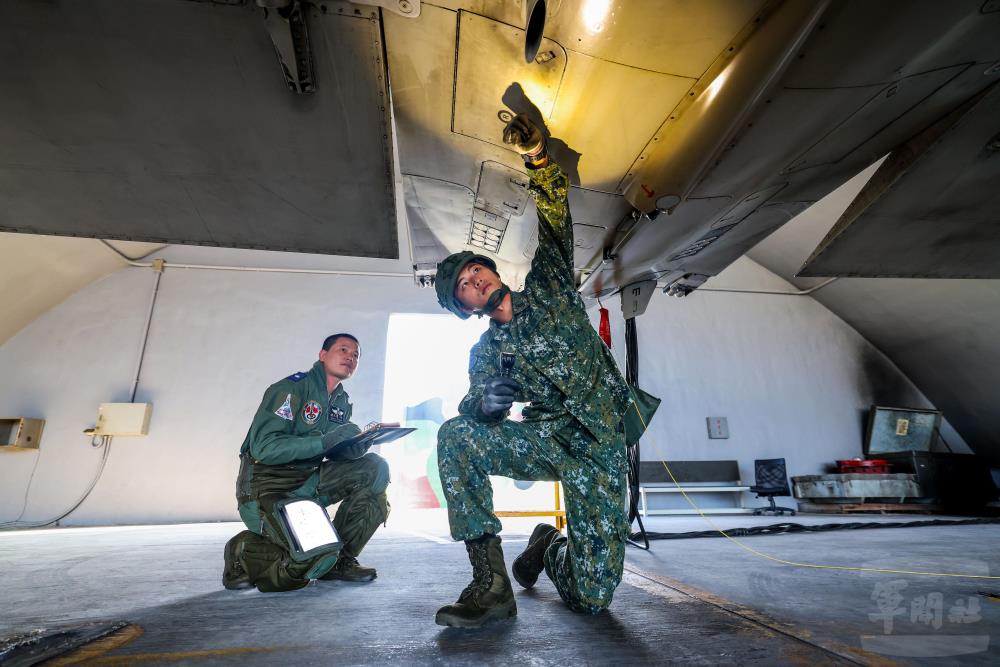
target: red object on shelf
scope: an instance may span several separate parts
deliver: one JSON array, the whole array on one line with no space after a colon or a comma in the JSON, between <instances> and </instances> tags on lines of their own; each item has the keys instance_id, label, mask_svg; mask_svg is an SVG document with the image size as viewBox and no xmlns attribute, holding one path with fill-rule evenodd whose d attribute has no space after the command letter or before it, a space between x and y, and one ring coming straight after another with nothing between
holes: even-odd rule
<instances>
[{"instance_id":1,"label":"red object on shelf","mask_svg":"<svg viewBox=\"0 0 1000 667\"><path fill-rule=\"evenodd\" d=\"M855 459L849 460L837 460L838 469L841 474L889 474L891 466L890 461L879 459L869 460Z\"/></svg>"}]
</instances>

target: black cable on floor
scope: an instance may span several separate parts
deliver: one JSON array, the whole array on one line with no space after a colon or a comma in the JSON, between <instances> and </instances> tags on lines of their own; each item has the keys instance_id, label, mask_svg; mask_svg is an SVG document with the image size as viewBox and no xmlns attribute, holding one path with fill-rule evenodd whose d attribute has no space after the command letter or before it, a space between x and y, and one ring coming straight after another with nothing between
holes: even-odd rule
<instances>
[{"instance_id":1,"label":"black cable on floor","mask_svg":"<svg viewBox=\"0 0 1000 667\"><path fill-rule=\"evenodd\" d=\"M649 541L640 515L638 511L638 504L640 496L639 485L640 447L638 441L627 448L627 473L628 505L628 525L631 526L634 520L638 523L639 531L630 535L627 541L634 546L646 550L650 549ZM636 386L638 382L638 353L636 323L634 317L625 320L626 365L625 380L631 386ZM638 544L637 539L643 539L644 545Z\"/></svg>"},{"instance_id":2,"label":"black cable on floor","mask_svg":"<svg viewBox=\"0 0 1000 667\"><path fill-rule=\"evenodd\" d=\"M645 541L648 549L648 541L676 539L688 539L708 537L743 537L763 535L776 535L781 534L827 532L837 530L857 530L883 528L893 528L993 524L1000 524L1000 518L972 518L968 519L949 520L941 519L900 522L852 522L809 525L794 523L782 523L763 526L739 527L723 531L717 530L696 531L672 533L654 532L631 533L629 542L639 546L632 541L641 536Z\"/></svg>"}]
</instances>

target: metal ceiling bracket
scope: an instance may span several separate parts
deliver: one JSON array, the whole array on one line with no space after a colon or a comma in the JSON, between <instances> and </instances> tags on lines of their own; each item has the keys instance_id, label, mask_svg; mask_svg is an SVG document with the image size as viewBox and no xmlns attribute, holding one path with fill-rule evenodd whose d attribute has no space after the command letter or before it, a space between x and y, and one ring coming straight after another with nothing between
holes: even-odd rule
<instances>
[{"instance_id":1,"label":"metal ceiling bracket","mask_svg":"<svg viewBox=\"0 0 1000 667\"><path fill-rule=\"evenodd\" d=\"M263 7L265 25L273 45L283 74L289 89L298 94L310 94L315 92L315 81L312 50L310 45L309 34L302 3L298 0L256 0L258 6Z\"/></svg>"},{"instance_id":2,"label":"metal ceiling bracket","mask_svg":"<svg viewBox=\"0 0 1000 667\"><path fill-rule=\"evenodd\" d=\"M421 10L421 4L420 0L350 0L355 4L377 6L407 18L415 18L419 17Z\"/></svg>"},{"instance_id":3,"label":"metal ceiling bracket","mask_svg":"<svg viewBox=\"0 0 1000 667\"><path fill-rule=\"evenodd\" d=\"M435 285L437 264L432 262L430 263L418 263L413 265L414 274L413 274L415 286L423 288L433 288Z\"/></svg>"},{"instance_id":4,"label":"metal ceiling bracket","mask_svg":"<svg viewBox=\"0 0 1000 667\"><path fill-rule=\"evenodd\" d=\"M695 273L688 273L666 286L663 290L667 295L677 297L684 297L691 293L707 281L709 276Z\"/></svg>"},{"instance_id":5,"label":"metal ceiling bracket","mask_svg":"<svg viewBox=\"0 0 1000 667\"><path fill-rule=\"evenodd\" d=\"M656 218L659 211L654 211L650 216L633 209L627 216L618 223L614 233L615 242L611 245L603 248L600 260L596 262L592 259L582 271L586 276L577 289L579 293L586 296L590 286L607 265L614 261L618 253L644 221L649 222Z\"/></svg>"}]
</instances>

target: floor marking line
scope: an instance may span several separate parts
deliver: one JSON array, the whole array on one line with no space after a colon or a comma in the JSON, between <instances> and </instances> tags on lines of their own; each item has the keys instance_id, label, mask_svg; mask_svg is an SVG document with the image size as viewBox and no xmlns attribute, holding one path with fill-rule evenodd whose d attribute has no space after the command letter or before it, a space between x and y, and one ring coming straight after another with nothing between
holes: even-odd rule
<instances>
[{"instance_id":1,"label":"floor marking line","mask_svg":"<svg viewBox=\"0 0 1000 667\"><path fill-rule=\"evenodd\" d=\"M756 610L731 601L706 591L671 578L645 571L631 563L626 563L624 569L629 573L665 587L696 600L787 637L811 646L839 659L846 660L854 664L869 667L898 667L900 663L838 642L826 642L827 645L817 644L793 626L778 621Z\"/></svg>"},{"instance_id":2,"label":"floor marking line","mask_svg":"<svg viewBox=\"0 0 1000 667\"><path fill-rule=\"evenodd\" d=\"M395 529L401 532L433 542L439 544L452 544L456 541L447 539L410 529Z\"/></svg>"},{"instance_id":3,"label":"floor marking line","mask_svg":"<svg viewBox=\"0 0 1000 667\"><path fill-rule=\"evenodd\" d=\"M89 665L94 660L102 657L109 652L125 646L144 634L144 630L139 625L129 624L121 628L47 660L45 664L51 667L63 667L87 662Z\"/></svg>"},{"instance_id":4,"label":"floor marking line","mask_svg":"<svg viewBox=\"0 0 1000 667\"><path fill-rule=\"evenodd\" d=\"M260 653L266 653L281 650L295 649L299 647L279 646L274 647L250 647L218 649L210 649L172 652L133 654L92 658L87 661L87 665L140 664L146 662L156 660L176 661L197 658L219 657Z\"/></svg>"}]
</instances>

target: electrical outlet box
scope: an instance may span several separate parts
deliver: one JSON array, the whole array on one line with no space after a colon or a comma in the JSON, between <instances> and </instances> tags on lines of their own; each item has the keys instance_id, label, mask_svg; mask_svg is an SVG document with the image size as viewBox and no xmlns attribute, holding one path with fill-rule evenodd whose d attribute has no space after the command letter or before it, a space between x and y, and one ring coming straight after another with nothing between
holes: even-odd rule
<instances>
[{"instance_id":1,"label":"electrical outlet box","mask_svg":"<svg viewBox=\"0 0 1000 667\"><path fill-rule=\"evenodd\" d=\"M152 403L104 403L99 406L99 410L94 435L103 436L143 436L148 434L148 427L152 409Z\"/></svg>"},{"instance_id":2,"label":"electrical outlet box","mask_svg":"<svg viewBox=\"0 0 1000 667\"><path fill-rule=\"evenodd\" d=\"M710 439L728 439L729 435L728 422L726 417L707 417L708 435Z\"/></svg>"},{"instance_id":3,"label":"electrical outlet box","mask_svg":"<svg viewBox=\"0 0 1000 667\"><path fill-rule=\"evenodd\" d=\"M0 418L0 451L11 450L25 450L38 449L45 420L20 417L10 417L8 418Z\"/></svg>"}]
</instances>

